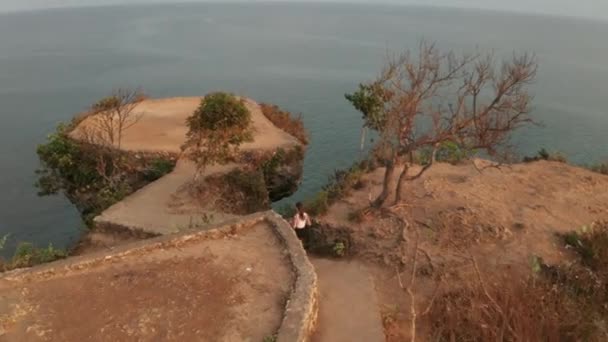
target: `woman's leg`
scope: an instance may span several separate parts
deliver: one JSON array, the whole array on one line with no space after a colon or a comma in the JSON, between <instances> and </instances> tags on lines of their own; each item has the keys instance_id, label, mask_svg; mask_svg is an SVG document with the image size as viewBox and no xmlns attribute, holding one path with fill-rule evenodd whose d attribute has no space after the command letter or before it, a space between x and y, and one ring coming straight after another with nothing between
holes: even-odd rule
<instances>
[{"instance_id":1,"label":"woman's leg","mask_svg":"<svg viewBox=\"0 0 608 342\"><path fill-rule=\"evenodd\" d=\"M308 245L309 239L309 228L305 228L301 229L296 229L296 234L298 238L302 243L303 247L306 249Z\"/></svg>"}]
</instances>

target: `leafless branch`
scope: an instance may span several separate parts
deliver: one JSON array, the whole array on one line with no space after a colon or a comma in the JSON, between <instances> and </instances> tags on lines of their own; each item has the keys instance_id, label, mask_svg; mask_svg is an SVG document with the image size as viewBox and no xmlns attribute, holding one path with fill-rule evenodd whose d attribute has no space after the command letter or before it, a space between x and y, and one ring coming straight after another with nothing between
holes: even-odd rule
<instances>
[{"instance_id":1,"label":"leafless branch","mask_svg":"<svg viewBox=\"0 0 608 342\"><path fill-rule=\"evenodd\" d=\"M469 252L469 257L472 263L477 277L481 288L483 292L486 297L492 304L499 313L503 319L503 323L510 331L512 334L516 335L513 328L510 323L507 316L502 308L494 298L490 294L488 291L482 276L477 262L475 257Z\"/></svg>"},{"instance_id":2,"label":"leafless branch","mask_svg":"<svg viewBox=\"0 0 608 342\"><path fill-rule=\"evenodd\" d=\"M387 157L385 183L381 194L373 204L380 207L388 196L388 187L394 169L401 155L410 155L414 151L425 148L432 148L434 156L443 143L455 143L466 150L484 150L492 154L507 143L512 132L525 125L534 123L530 115L532 97L526 88L535 79L538 67L536 57L530 54L516 55L504 62L500 68L496 68L496 59L493 53L483 54L479 53L457 56L452 52L443 53L432 43L421 41L416 55L409 51L396 55L389 55L380 75L373 83L374 87L381 87L382 91L384 126L380 128L380 140L386 150L392 151ZM433 164L434 158L416 174L408 178L406 166L399 177L396 187L396 201L400 201L402 183L420 178Z\"/></svg>"},{"instance_id":3,"label":"leafless branch","mask_svg":"<svg viewBox=\"0 0 608 342\"><path fill-rule=\"evenodd\" d=\"M139 89L124 89L120 88L113 91L111 95L102 99L93 105L91 109L94 114L93 122L97 132L96 140L106 142L103 144L112 147L121 148L123 136L126 130L139 122L144 115L133 111L137 106L145 97Z\"/></svg>"}]
</instances>

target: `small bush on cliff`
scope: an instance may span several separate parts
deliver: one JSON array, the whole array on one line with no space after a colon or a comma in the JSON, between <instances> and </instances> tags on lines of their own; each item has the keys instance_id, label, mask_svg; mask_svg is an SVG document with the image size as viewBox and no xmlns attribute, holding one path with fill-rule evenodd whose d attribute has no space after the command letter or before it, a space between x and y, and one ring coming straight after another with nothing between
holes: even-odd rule
<instances>
[{"instance_id":1,"label":"small bush on cliff","mask_svg":"<svg viewBox=\"0 0 608 342\"><path fill-rule=\"evenodd\" d=\"M595 270L605 270L608 277L608 222L602 223L595 223L590 226L583 226L580 231L571 232L564 235L564 242L579 254L584 265Z\"/></svg>"},{"instance_id":2,"label":"small bush on cliff","mask_svg":"<svg viewBox=\"0 0 608 342\"><path fill-rule=\"evenodd\" d=\"M335 170L333 174L328 178L328 182L323 188L313 199L306 201L305 206L308 211L313 215L324 215L332 204L350 194L353 189L362 189L365 185L363 177L366 173L375 170L376 164L369 160L364 160L359 162L355 162L351 167L343 170Z\"/></svg>"},{"instance_id":3,"label":"small bush on cliff","mask_svg":"<svg viewBox=\"0 0 608 342\"><path fill-rule=\"evenodd\" d=\"M160 178L169 173L174 169L175 165L174 161L161 158L156 158L151 161L149 166L144 172L144 176L149 182L154 181Z\"/></svg>"},{"instance_id":4,"label":"small bush on cliff","mask_svg":"<svg viewBox=\"0 0 608 342\"><path fill-rule=\"evenodd\" d=\"M334 244L333 249L334 255L337 257L341 257L345 256L346 252L346 247L344 243L340 241L339 241Z\"/></svg>"},{"instance_id":5,"label":"small bush on cliff","mask_svg":"<svg viewBox=\"0 0 608 342\"><path fill-rule=\"evenodd\" d=\"M11 260L9 261L0 260L0 271L7 271L19 268L31 267L37 265L50 262L67 257L67 253L63 250L55 248L50 244L45 248L37 248L32 243L19 243Z\"/></svg>"},{"instance_id":6,"label":"small bush on cliff","mask_svg":"<svg viewBox=\"0 0 608 342\"><path fill-rule=\"evenodd\" d=\"M253 138L250 129L251 115L243 100L237 98L231 94L219 92L206 95L197 109L187 120L188 131L187 136L187 141L184 147L189 155L197 164L200 170L206 166L217 163L225 164L235 157L239 147L242 143Z\"/></svg>"},{"instance_id":7,"label":"small bush on cliff","mask_svg":"<svg viewBox=\"0 0 608 342\"><path fill-rule=\"evenodd\" d=\"M604 163L601 163L590 166L589 169L593 171L604 175L608 175L608 162Z\"/></svg>"},{"instance_id":8,"label":"small bush on cliff","mask_svg":"<svg viewBox=\"0 0 608 342\"><path fill-rule=\"evenodd\" d=\"M559 152L550 152L548 151L544 148L540 149L535 156L528 156L523 158L523 162L532 162L541 160L561 162L562 163L567 163L567 159L564 155Z\"/></svg>"},{"instance_id":9,"label":"small bush on cliff","mask_svg":"<svg viewBox=\"0 0 608 342\"><path fill-rule=\"evenodd\" d=\"M305 202L305 208L311 215L316 216L326 214L328 210L330 205L327 191L323 190L317 193L314 198Z\"/></svg>"},{"instance_id":10,"label":"small bush on cliff","mask_svg":"<svg viewBox=\"0 0 608 342\"><path fill-rule=\"evenodd\" d=\"M92 163L83 161L88 159L91 155L83 150L79 144L68 137L69 128L61 123L55 132L48 137L48 142L38 146L37 152L42 164L42 168L37 171L39 178L37 185L40 195L47 195L54 194L61 190L76 191L84 188L99 181L101 177Z\"/></svg>"},{"instance_id":11,"label":"small bush on cliff","mask_svg":"<svg viewBox=\"0 0 608 342\"><path fill-rule=\"evenodd\" d=\"M439 162L443 162L457 165L470 158L475 154L475 151L462 146L452 141L448 141L441 143L436 152L435 160ZM415 153L415 162L422 165L425 165L429 163L433 152L432 148L427 147L420 150Z\"/></svg>"},{"instance_id":12,"label":"small bush on cliff","mask_svg":"<svg viewBox=\"0 0 608 342\"><path fill-rule=\"evenodd\" d=\"M213 196L217 198L216 205L226 212L241 215L249 214L270 209L270 204L268 194L262 172L258 170L248 170L236 169L224 175L207 177L205 186L208 196Z\"/></svg>"},{"instance_id":13,"label":"small bush on cliff","mask_svg":"<svg viewBox=\"0 0 608 342\"><path fill-rule=\"evenodd\" d=\"M262 103L260 106L263 114L276 126L296 138L303 144L308 144L308 137L301 115L295 117L289 112L281 110L278 106Z\"/></svg>"}]
</instances>

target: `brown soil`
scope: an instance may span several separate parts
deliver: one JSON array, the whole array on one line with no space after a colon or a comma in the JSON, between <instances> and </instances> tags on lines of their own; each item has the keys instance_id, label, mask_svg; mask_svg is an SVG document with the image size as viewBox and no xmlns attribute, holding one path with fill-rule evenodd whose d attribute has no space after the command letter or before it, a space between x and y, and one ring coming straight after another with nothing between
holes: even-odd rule
<instances>
[{"instance_id":1,"label":"brown soil","mask_svg":"<svg viewBox=\"0 0 608 342\"><path fill-rule=\"evenodd\" d=\"M541 256L548 264L557 264L571 259L573 255L565 248L558 234L572 231L596 221L608 218L608 177L562 163L542 161L494 168L488 161L476 160L466 165L437 164L418 180L405 184L403 193L404 203L393 207L391 198L383 210L366 212L361 222L354 222L348 219L350 214L369 205L369 200L380 192L384 169L379 169L364 177L365 186L331 207L328 214L319 219L322 223L346 229L351 233L352 245L357 258L367 263L374 276L387 336L389 341L409 340L410 304L409 296L399 283L398 270L403 285L407 286L410 277L414 244L418 231L420 252L417 259L416 302L417 310L424 311L432 298L440 277L451 287L473 279L471 256L476 260L483 274L491 275L508 272L516 277L530 275L532 256ZM418 333L425 331L424 318L419 318ZM418 172L415 166L410 172Z\"/></svg>"},{"instance_id":2,"label":"brown soil","mask_svg":"<svg viewBox=\"0 0 608 342\"><path fill-rule=\"evenodd\" d=\"M266 224L262 223L238 236L220 240L188 242L185 246L164 248L140 255L131 255L116 261L108 262L83 270L58 273L51 277L16 282L0 278L0 340L5 341L81 341L92 340L115 341L260 341L274 334L280 325L286 300L293 285L294 277L281 245Z\"/></svg>"},{"instance_id":3,"label":"brown soil","mask_svg":"<svg viewBox=\"0 0 608 342\"><path fill-rule=\"evenodd\" d=\"M179 153L186 139L187 128L186 120L197 108L200 104L202 97L177 97L162 99L148 99L141 102L136 106L133 112L134 117L141 116L140 120L133 126L125 130L121 145L122 149L130 151L157 151ZM297 139L276 127L264 116L258 104L252 100L245 98L245 103L252 115L252 123L254 131L254 141L243 144L242 150L269 149L275 149L279 147L299 144ZM83 121L70 135L78 139L83 138L84 128L93 128L94 116Z\"/></svg>"}]
</instances>

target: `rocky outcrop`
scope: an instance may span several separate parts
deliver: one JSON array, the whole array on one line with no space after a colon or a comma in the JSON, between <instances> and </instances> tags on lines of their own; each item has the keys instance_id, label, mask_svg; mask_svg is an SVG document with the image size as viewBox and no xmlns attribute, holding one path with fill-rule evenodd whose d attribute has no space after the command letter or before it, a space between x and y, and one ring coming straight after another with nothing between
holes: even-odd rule
<instances>
[{"instance_id":1,"label":"rocky outcrop","mask_svg":"<svg viewBox=\"0 0 608 342\"><path fill-rule=\"evenodd\" d=\"M269 209L270 203L289 196L296 191L302 178L305 143L288 132L290 128L298 128L299 135L306 136L301 120L290 121L289 114L269 116L262 112L260 105L250 99L244 99L245 105L251 114L252 139L240 145L240 153L234 162L226 165L211 165L206 167L202 175L186 156L180 154L175 169L162 177L156 168L152 168L152 175L159 179L149 184L143 183L136 186L118 187L120 191L95 192L104 201L87 212L91 223L105 231L120 230L131 230L134 236L141 236L169 234L192 228L205 229L209 226L238 216ZM180 152L185 141L187 132L186 120L201 104L201 97L188 98L148 99L138 103L133 113L142 117L138 122L123 133L121 147L114 150L129 157L152 153L173 155ZM211 177L220 179L235 170L243 170L247 174L254 172L261 178L238 177L240 189L228 191L232 196L217 200L219 191L208 191L202 195L190 190L198 188L196 182ZM90 122L95 116L87 116L73 124L68 135L64 135L67 141L86 141L88 135L96 126ZM93 174L99 170L96 163L90 169ZM259 196L247 196L253 188ZM257 205L250 205L253 197ZM80 199L74 198L74 202L78 205ZM175 156L170 162L175 163ZM99 177L103 183L105 178Z\"/></svg>"},{"instance_id":2,"label":"rocky outcrop","mask_svg":"<svg viewBox=\"0 0 608 342\"><path fill-rule=\"evenodd\" d=\"M268 193L271 202L275 202L290 196L296 192L300 184L303 175L304 147L300 146L296 146L288 150L279 149L264 163L262 168L264 175L264 179Z\"/></svg>"}]
</instances>

